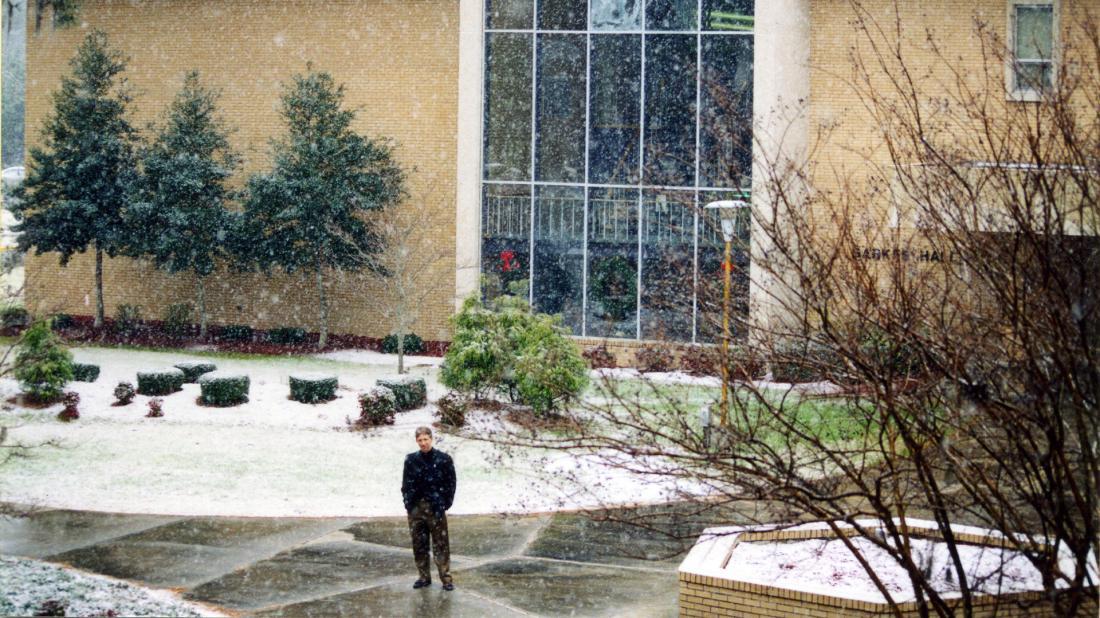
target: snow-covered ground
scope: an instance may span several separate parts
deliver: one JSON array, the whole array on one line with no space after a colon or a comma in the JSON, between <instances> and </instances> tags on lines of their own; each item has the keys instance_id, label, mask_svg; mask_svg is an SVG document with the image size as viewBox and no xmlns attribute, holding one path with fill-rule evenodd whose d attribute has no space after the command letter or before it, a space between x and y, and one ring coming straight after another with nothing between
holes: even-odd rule
<instances>
[{"instance_id":1,"label":"snow-covered ground","mask_svg":"<svg viewBox=\"0 0 1100 618\"><path fill-rule=\"evenodd\" d=\"M41 615L48 603L59 604L65 613L57 615L82 616L225 616L200 605L180 600L173 592L146 588L115 579L56 565L28 559L0 556L0 616L22 616Z\"/></svg>"},{"instance_id":2,"label":"snow-covered ground","mask_svg":"<svg viewBox=\"0 0 1100 618\"><path fill-rule=\"evenodd\" d=\"M11 439L30 444L54 440L62 446L33 449L31 458L9 462L0 481L0 500L40 506L132 513L256 516L379 516L404 514L399 491L404 454L415 450L414 428L434 422L434 406L399 414L395 425L361 433L347 431L345 419L358 417L357 394L373 385L377 378L396 375L396 357L369 352L337 352L311 357L280 357L243 360L205 357L184 352L156 352L101 348L74 348L75 360L99 364L102 373L95 383L71 383L67 388L80 394L80 420L65 424L55 419L61 404L37 411L5 403L0 422L11 427ZM437 447L455 457L459 486L452 514L546 511L611 503L659 502L686 488L642 481L584 458L532 450L501 451L487 442L437 432ZM170 366L188 360L213 361L221 370L250 375L250 402L232 408L209 408L198 405L199 385L186 384L182 391L163 398L164 418L146 418L148 397L138 395L129 406L114 407L113 389L120 380L136 383L136 371ZM340 379L337 400L311 406L289 400L288 376L299 373L331 373ZM435 378L439 359L413 356L406 360L412 374L426 378L431 401L446 392ZM548 483L544 470L558 471L560 478L579 478L581 491ZM0 399L9 400L20 391L14 379L0 379ZM474 416L471 423L491 432L496 420Z\"/></svg>"}]
</instances>

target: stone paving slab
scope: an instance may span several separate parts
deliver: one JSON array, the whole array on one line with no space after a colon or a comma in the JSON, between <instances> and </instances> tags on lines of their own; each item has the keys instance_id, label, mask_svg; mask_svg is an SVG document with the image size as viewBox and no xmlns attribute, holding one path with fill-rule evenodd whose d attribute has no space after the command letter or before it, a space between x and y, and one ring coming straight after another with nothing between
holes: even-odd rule
<instances>
[{"instance_id":1,"label":"stone paving slab","mask_svg":"<svg viewBox=\"0 0 1100 618\"><path fill-rule=\"evenodd\" d=\"M197 587L186 594L187 598L238 610L252 610L275 605L283 605L352 591L393 578L398 578L412 582L417 575L411 549L401 550L380 547L353 541L336 540L312 543L259 562ZM452 560L452 568L461 568L462 560Z\"/></svg>"},{"instance_id":2,"label":"stone paving slab","mask_svg":"<svg viewBox=\"0 0 1100 618\"><path fill-rule=\"evenodd\" d=\"M596 521L581 514L557 514L523 553L528 556L587 562L640 566L655 568L675 569L684 556L682 552L690 546L659 532L623 523Z\"/></svg>"},{"instance_id":3,"label":"stone paving slab","mask_svg":"<svg viewBox=\"0 0 1100 618\"><path fill-rule=\"evenodd\" d=\"M423 590L412 590L407 581L298 604L290 605L256 613L255 616L267 618L362 617L393 617L397 616L445 618L510 618L531 615L524 612L516 610L462 588L449 592L443 592L437 584Z\"/></svg>"},{"instance_id":4,"label":"stone paving slab","mask_svg":"<svg viewBox=\"0 0 1100 618\"><path fill-rule=\"evenodd\" d=\"M452 555L471 556L507 555L519 553L539 529L549 521L549 516L519 516L474 515L470 516L448 516ZM345 530L353 535L355 540L402 548L410 548L410 536L406 518L379 518L354 524Z\"/></svg>"},{"instance_id":5,"label":"stone paving slab","mask_svg":"<svg viewBox=\"0 0 1100 618\"><path fill-rule=\"evenodd\" d=\"M180 520L179 516L139 515L90 512L51 509L31 512L26 518L0 518L0 553L36 558L54 555L121 537Z\"/></svg>"},{"instance_id":6,"label":"stone paving slab","mask_svg":"<svg viewBox=\"0 0 1100 618\"><path fill-rule=\"evenodd\" d=\"M493 562L455 575L456 585L533 615L618 616L646 617L651 616L673 616L677 614L678 582L675 571L668 572L586 565L556 561L518 558Z\"/></svg>"},{"instance_id":7,"label":"stone paving slab","mask_svg":"<svg viewBox=\"0 0 1100 618\"><path fill-rule=\"evenodd\" d=\"M188 518L94 545L50 556L50 560L67 563L80 568L112 576L139 581L162 587L189 588L275 554L287 547L303 543L350 524L353 520L339 519L214 518Z\"/></svg>"}]
</instances>

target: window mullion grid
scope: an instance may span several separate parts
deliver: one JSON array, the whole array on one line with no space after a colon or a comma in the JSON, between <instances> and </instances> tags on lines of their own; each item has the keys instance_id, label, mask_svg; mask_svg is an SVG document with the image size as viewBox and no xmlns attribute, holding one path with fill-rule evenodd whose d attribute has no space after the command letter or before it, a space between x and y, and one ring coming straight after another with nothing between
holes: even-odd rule
<instances>
[{"instance_id":1,"label":"window mullion grid","mask_svg":"<svg viewBox=\"0 0 1100 618\"><path fill-rule=\"evenodd\" d=\"M693 196L693 260L692 299L692 343L697 343L698 317L699 264L699 210L701 207L700 192L695 192Z\"/></svg>"},{"instance_id":2,"label":"window mullion grid","mask_svg":"<svg viewBox=\"0 0 1100 618\"><path fill-rule=\"evenodd\" d=\"M531 134L530 142L531 146L529 170L530 212L528 279L528 302L534 308L533 292L535 285L535 266L536 220L535 216L537 199L536 193L535 178L537 151L537 140L538 127L537 123L538 53L538 33L533 31L531 44L532 56L531 83L532 87ZM534 0L534 15L535 25L537 31L538 7L539 0Z\"/></svg>"},{"instance_id":3,"label":"window mullion grid","mask_svg":"<svg viewBox=\"0 0 1100 618\"><path fill-rule=\"evenodd\" d=\"M586 337L587 327L588 299L587 295L588 279L588 241L589 179L590 132L591 128L591 82L592 76L591 55L592 37L590 32L586 32L586 85L585 108L585 140L584 173L582 186L583 194L582 277L581 335ZM591 12L589 8L588 26L591 30Z\"/></svg>"}]
</instances>

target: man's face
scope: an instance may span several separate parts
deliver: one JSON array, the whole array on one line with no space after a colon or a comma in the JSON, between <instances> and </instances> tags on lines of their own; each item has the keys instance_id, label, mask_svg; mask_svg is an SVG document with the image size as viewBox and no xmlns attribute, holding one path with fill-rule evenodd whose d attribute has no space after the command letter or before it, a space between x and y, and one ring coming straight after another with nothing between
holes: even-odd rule
<instances>
[{"instance_id":1,"label":"man's face","mask_svg":"<svg viewBox=\"0 0 1100 618\"><path fill-rule=\"evenodd\" d=\"M426 434L422 434L416 437L416 441L421 452L426 453L432 449L433 440L432 436Z\"/></svg>"}]
</instances>

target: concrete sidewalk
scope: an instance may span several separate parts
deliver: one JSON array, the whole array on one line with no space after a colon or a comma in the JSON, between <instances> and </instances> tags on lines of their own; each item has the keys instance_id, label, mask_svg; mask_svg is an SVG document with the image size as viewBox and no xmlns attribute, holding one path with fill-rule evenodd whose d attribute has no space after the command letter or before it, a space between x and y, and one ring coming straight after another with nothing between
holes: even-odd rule
<instances>
[{"instance_id":1,"label":"concrete sidewalk","mask_svg":"<svg viewBox=\"0 0 1100 618\"><path fill-rule=\"evenodd\" d=\"M660 559L678 550L680 545L661 536L619 524L599 523L574 513L515 517L451 516L452 568L457 590L443 593L437 580L432 587L415 591L410 587L416 575L404 518L341 519L333 518L238 518L129 515L59 510L39 511L24 519L0 520L0 552L69 564L79 568L152 586L182 590L184 598L216 606L231 614L253 616L668 616L677 614L677 557Z\"/></svg>"}]
</instances>

